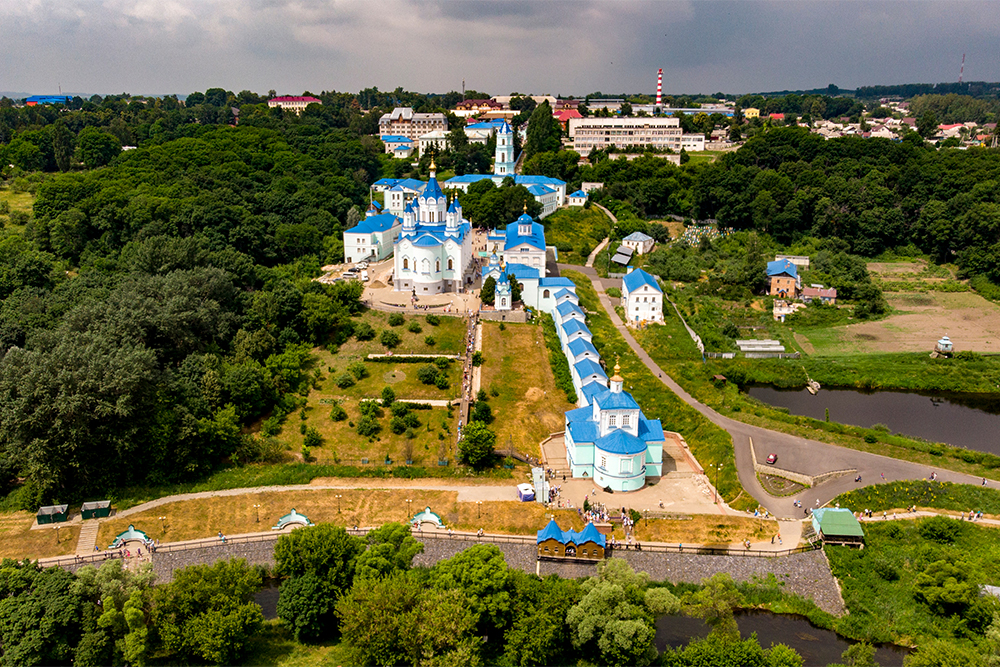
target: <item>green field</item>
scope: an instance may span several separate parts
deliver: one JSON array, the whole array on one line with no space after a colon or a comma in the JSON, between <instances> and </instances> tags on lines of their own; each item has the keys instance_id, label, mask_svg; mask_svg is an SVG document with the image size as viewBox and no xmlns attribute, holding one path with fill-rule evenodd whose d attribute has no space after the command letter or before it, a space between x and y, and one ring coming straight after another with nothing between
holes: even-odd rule
<instances>
[{"instance_id":1,"label":"green field","mask_svg":"<svg viewBox=\"0 0 1000 667\"><path fill-rule=\"evenodd\" d=\"M556 246L559 251L559 261L563 263L584 265L589 254L609 233L611 224L609 218L597 207L584 208L570 207L557 210L543 220L547 244Z\"/></svg>"}]
</instances>

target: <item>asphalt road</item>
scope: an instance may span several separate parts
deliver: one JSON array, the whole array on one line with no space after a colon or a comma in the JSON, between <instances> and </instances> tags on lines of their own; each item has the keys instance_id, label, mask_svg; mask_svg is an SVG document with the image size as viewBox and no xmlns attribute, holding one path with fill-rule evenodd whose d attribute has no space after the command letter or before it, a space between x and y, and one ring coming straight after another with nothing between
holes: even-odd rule
<instances>
[{"instance_id":1,"label":"asphalt road","mask_svg":"<svg viewBox=\"0 0 1000 667\"><path fill-rule=\"evenodd\" d=\"M933 471L937 480L978 485L982 482L980 478L829 444L746 424L721 415L692 397L652 360L621 321L603 288L619 282L599 278L593 268L568 265L559 265L564 269L579 271L590 277L606 311L627 342L654 375L683 400L730 434L732 438L738 475L743 488L775 516L785 518L802 518L806 508L822 506L840 494L863 486L909 479L928 479ZM857 473L834 477L806 490L798 496L774 497L767 493L759 482L751 460L750 441L751 437L758 462L766 465L766 458L771 452L778 455L777 467L813 477L836 470L855 469ZM802 501L803 509L794 507L794 500ZM861 474L861 482L855 482L856 475ZM990 481L992 487L998 482Z\"/></svg>"}]
</instances>

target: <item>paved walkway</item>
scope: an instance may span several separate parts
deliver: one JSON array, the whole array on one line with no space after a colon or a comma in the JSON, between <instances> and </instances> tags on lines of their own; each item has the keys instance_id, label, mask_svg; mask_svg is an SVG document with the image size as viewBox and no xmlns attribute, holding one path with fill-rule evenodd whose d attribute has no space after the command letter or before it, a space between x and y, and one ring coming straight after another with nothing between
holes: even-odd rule
<instances>
[{"instance_id":1,"label":"paved walkway","mask_svg":"<svg viewBox=\"0 0 1000 667\"><path fill-rule=\"evenodd\" d=\"M982 478L838 446L746 424L724 416L696 400L659 367L634 338L629 330L621 321L604 289L605 281L598 277L595 269L561 264L560 269L580 271L588 276L612 322L632 349L654 375L684 401L732 436L738 475L743 488L775 516L801 518L805 510L795 507L794 500L802 500L805 508L823 505L842 493L872 484L911 479L927 479L933 471L938 481L979 485ZM750 456L750 437L754 440L756 452L760 458L775 452L784 468L814 477L829 471L853 468L861 475L862 481L856 483L853 475L833 478L805 491L797 497L776 498L768 494L759 483Z\"/></svg>"}]
</instances>

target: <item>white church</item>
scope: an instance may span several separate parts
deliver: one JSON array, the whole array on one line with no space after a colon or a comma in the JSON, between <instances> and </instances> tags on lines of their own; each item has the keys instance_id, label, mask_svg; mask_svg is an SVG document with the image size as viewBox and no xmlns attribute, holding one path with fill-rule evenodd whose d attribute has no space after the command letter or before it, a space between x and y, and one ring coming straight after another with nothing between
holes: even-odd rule
<instances>
[{"instance_id":1,"label":"white church","mask_svg":"<svg viewBox=\"0 0 1000 667\"><path fill-rule=\"evenodd\" d=\"M436 179L435 167L432 160L430 179L414 202L408 204L402 214L402 225L394 247L394 287L396 291L409 291L419 295L461 291L473 282L475 271L471 223L462 217L462 210L457 198L449 205Z\"/></svg>"}]
</instances>

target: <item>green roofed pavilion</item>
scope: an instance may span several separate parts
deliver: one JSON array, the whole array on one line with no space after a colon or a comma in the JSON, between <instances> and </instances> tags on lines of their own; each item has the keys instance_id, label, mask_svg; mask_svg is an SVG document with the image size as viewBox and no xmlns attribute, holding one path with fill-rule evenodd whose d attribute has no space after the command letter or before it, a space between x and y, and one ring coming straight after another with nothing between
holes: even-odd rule
<instances>
[{"instance_id":1,"label":"green roofed pavilion","mask_svg":"<svg viewBox=\"0 0 1000 667\"><path fill-rule=\"evenodd\" d=\"M820 536L824 543L863 546L864 542L864 534L859 522L851 510L844 508L821 508L813 511L812 521L816 534Z\"/></svg>"},{"instance_id":2,"label":"green roofed pavilion","mask_svg":"<svg viewBox=\"0 0 1000 667\"><path fill-rule=\"evenodd\" d=\"M128 529L117 535L109 548L114 549L122 546L129 541L140 541L144 543L148 541L148 536L142 531L135 529L133 525L129 525Z\"/></svg>"}]
</instances>

